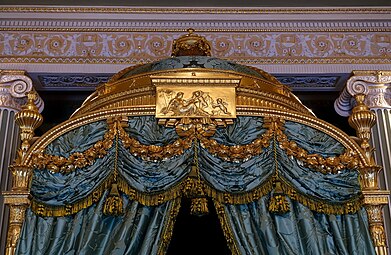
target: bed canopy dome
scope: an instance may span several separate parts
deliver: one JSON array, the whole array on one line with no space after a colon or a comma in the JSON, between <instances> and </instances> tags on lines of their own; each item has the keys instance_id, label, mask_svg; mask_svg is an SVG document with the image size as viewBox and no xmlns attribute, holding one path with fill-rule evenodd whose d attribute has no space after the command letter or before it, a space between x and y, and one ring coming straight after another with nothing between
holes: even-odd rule
<instances>
[{"instance_id":1,"label":"bed canopy dome","mask_svg":"<svg viewBox=\"0 0 391 255\"><path fill-rule=\"evenodd\" d=\"M210 51L211 47L208 41L203 37L193 33L193 29L188 29L189 33L178 38L173 44L172 57L155 62L130 67L123 70L112 77L109 82L101 86L85 101L83 105L73 116L88 112L110 108L136 105L149 106L155 106L156 98L156 85L164 83L163 79L179 77L183 80L172 81L177 84L187 82L187 84L212 86L218 84L230 82L235 85L237 97L235 102L239 106L252 106L266 108L273 108L292 111L307 115L313 114L291 93L289 88L281 83L274 77L263 70L212 57Z\"/></svg>"},{"instance_id":2,"label":"bed canopy dome","mask_svg":"<svg viewBox=\"0 0 391 255\"><path fill-rule=\"evenodd\" d=\"M115 75L105 84L99 87L68 120L49 131L33 144L23 161L32 168L31 201L16 250L16 254L166 254L182 197L191 198L191 212L198 216L208 212L207 197L212 199L229 247L233 254L375 254L369 231L366 212L362 206L363 198L360 180L360 169L368 165L364 154L358 144L337 128L319 119L295 97L288 88L267 72L210 56L210 43L190 29L188 34L177 39L173 45L173 57L155 62L126 68Z\"/></svg>"}]
</instances>

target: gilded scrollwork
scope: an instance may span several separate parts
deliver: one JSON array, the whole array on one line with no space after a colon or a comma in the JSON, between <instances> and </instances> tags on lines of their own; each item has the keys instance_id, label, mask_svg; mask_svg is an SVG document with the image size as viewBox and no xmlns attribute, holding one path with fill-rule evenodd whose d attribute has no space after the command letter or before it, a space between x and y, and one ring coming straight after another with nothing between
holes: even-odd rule
<instances>
[{"instance_id":1,"label":"gilded scrollwork","mask_svg":"<svg viewBox=\"0 0 391 255\"><path fill-rule=\"evenodd\" d=\"M7 254L14 254L11 252L15 252L16 247L18 239L19 239L22 226L25 215L25 211L28 205L26 204L18 205L10 204L10 215L8 231L7 236L7 241L6 250Z\"/></svg>"},{"instance_id":2,"label":"gilded scrollwork","mask_svg":"<svg viewBox=\"0 0 391 255\"><path fill-rule=\"evenodd\" d=\"M370 221L371 222L383 222L383 220L382 209L383 205L366 205L366 209L368 214L368 218Z\"/></svg>"},{"instance_id":3,"label":"gilded scrollwork","mask_svg":"<svg viewBox=\"0 0 391 255\"><path fill-rule=\"evenodd\" d=\"M384 228L382 225L372 225L374 226L370 226L370 230L374 244L378 247L386 247L386 238Z\"/></svg>"}]
</instances>

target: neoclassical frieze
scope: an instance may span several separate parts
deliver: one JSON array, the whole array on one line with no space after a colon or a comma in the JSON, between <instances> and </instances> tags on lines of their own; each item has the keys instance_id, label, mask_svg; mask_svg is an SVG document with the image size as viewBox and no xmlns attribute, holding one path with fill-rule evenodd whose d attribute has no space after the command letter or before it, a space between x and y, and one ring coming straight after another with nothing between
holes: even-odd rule
<instances>
[{"instance_id":1,"label":"neoclassical frieze","mask_svg":"<svg viewBox=\"0 0 391 255\"><path fill-rule=\"evenodd\" d=\"M80 74L69 74L65 75L39 75L38 78L41 83L41 86L46 89L55 88L95 88L102 84L107 82L113 74L90 74L86 75Z\"/></svg>"},{"instance_id":2,"label":"neoclassical frieze","mask_svg":"<svg viewBox=\"0 0 391 255\"><path fill-rule=\"evenodd\" d=\"M6 108L11 109L16 111L20 111L22 107L26 102L26 95L28 92L33 90L32 80L26 75L25 71L17 70L0 70L0 108ZM41 112L43 110L44 104L41 98L38 96L35 102Z\"/></svg>"},{"instance_id":3,"label":"neoclassical frieze","mask_svg":"<svg viewBox=\"0 0 391 255\"><path fill-rule=\"evenodd\" d=\"M317 64L321 65L336 64L391 65L391 8L263 8L151 8L99 7L34 7L8 6L0 7L0 63L51 64L106 64L129 65L148 62L171 56L171 43L190 27L201 33L212 43L212 56L223 58L250 65L308 65Z\"/></svg>"},{"instance_id":4,"label":"neoclassical frieze","mask_svg":"<svg viewBox=\"0 0 391 255\"><path fill-rule=\"evenodd\" d=\"M54 74L38 75L37 78L40 84L35 84L40 86L40 89L48 90L63 89L77 89L81 88L88 89L93 89L107 82L114 73L110 73L106 74ZM339 85L340 76L330 75L291 75L287 76L285 75L275 74L276 79L296 91L306 90L316 88L320 90L337 90Z\"/></svg>"},{"instance_id":5,"label":"neoclassical frieze","mask_svg":"<svg viewBox=\"0 0 391 255\"><path fill-rule=\"evenodd\" d=\"M349 116L355 102L354 99L355 96L361 94L365 95L365 105L372 109L391 109L391 71L382 71L379 70L375 71L353 71L352 75L347 82L346 86L343 90L339 98L335 102L335 109L340 115L345 116Z\"/></svg>"},{"instance_id":6,"label":"neoclassical frieze","mask_svg":"<svg viewBox=\"0 0 391 255\"><path fill-rule=\"evenodd\" d=\"M246 64L382 64L391 64L391 34L387 32L365 33L350 32L313 33L271 32L267 33L255 32L240 33L224 32L206 32L202 34L212 43L212 56L223 58ZM137 32L133 33L113 32L90 33L86 32L32 32L28 31L18 32L7 32L0 33L0 62L5 63L73 63L104 64L135 64L153 61L169 57L173 40L178 37L178 33L172 32Z\"/></svg>"}]
</instances>

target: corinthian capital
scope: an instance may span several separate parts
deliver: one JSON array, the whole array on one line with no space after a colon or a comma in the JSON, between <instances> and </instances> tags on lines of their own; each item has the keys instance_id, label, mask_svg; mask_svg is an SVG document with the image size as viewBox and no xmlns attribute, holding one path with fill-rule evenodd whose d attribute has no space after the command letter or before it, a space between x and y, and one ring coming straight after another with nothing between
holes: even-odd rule
<instances>
[{"instance_id":1,"label":"corinthian capital","mask_svg":"<svg viewBox=\"0 0 391 255\"><path fill-rule=\"evenodd\" d=\"M19 70L0 70L0 108L5 108L12 109L16 111L21 111L21 106L26 103L26 98L27 92L33 90L32 80L26 75L25 71ZM38 96L35 102L41 113L44 106L42 99Z\"/></svg>"},{"instance_id":2,"label":"corinthian capital","mask_svg":"<svg viewBox=\"0 0 391 255\"><path fill-rule=\"evenodd\" d=\"M343 116L349 116L354 105L355 104L354 99L355 96L361 94L365 95L365 105L371 109L382 108L391 108L391 71L353 71L353 75L349 78L346 85L338 99L335 102L334 106L337 113Z\"/></svg>"}]
</instances>

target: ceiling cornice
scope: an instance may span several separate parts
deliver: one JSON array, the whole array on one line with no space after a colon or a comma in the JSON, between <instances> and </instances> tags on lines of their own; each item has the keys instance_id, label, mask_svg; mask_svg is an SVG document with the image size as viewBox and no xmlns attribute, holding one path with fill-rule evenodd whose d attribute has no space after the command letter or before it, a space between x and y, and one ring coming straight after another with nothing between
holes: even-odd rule
<instances>
[{"instance_id":1,"label":"ceiling cornice","mask_svg":"<svg viewBox=\"0 0 391 255\"><path fill-rule=\"evenodd\" d=\"M170 56L172 42L190 28L206 37L212 44L212 55L221 58L247 65L252 65L282 77L288 74L294 74L296 78L292 84L297 84L303 81L312 81L312 73L322 78L316 80L329 82L328 88L336 87L332 82L340 79L321 77L340 77L336 73L347 75L354 69L369 70L391 70L391 7L299 8L200 8L95 7L45 6L0 6L0 66L5 69L22 69L32 73L34 77L48 77L52 74L62 77L85 77L101 73L112 74L127 66L159 60ZM325 85L319 82L319 87Z\"/></svg>"},{"instance_id":2,"label":"ceiling cornice","mask_svg":"<svg viewBox=\"0 0 391 255\"><path fill-rule=\"evenodd\" d=\"M7 12L48 13L93 13L116 14L244 14L248 15L255 14L332 14L391 14L391 7L387 6L365 7L292 7L288 8L282 7L264 7L260 8L246 7L217 7L213 8L209 7L156 7L123 7L101 6L97 7L85 6L54 6L30 5L28 6L12 5L0 6L0 12Z\"/></svg>"}]
</instances>

